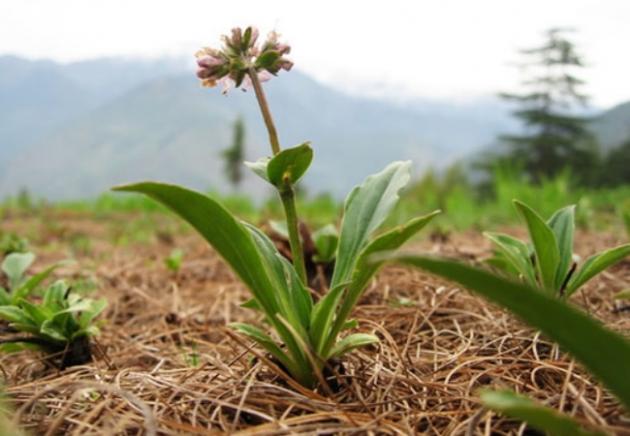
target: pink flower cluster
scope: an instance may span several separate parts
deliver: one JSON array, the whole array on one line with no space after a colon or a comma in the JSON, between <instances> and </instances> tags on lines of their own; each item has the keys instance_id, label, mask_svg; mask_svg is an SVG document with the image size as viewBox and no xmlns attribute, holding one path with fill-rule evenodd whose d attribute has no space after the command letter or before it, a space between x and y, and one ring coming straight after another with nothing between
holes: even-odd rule
<instances>
[{"instance_id":1,"label":"pink flower cluster","mask_svg":"<svg viewBox=\"0 0 630 436\"><path fill-rule=\"evenodd\" d=\"M238 87L242 85L245 89L251 86L251 79L249 75L254 70L260 81L267 81L281 70L289 71L294 64L284 56L290 52L290 45L279 42L277 32L271 32L266 40L260 45L256 44L260 33L255 27L247 27L244 31L240 28L233 28L230 36L226 35L222 36L224 46L220 49L206 47L196 53L197 63L197 77L201 79L204 86L213 87L217 85L222 85L224 94L233 87Z\"/></svg>"}]
</instances>

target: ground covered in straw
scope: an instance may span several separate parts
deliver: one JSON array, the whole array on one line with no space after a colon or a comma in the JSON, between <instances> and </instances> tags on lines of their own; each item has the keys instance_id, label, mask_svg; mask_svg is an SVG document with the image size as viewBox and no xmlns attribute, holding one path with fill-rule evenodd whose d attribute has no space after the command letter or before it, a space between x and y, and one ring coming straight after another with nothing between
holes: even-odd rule
<instances>
[{"instance_id":1,"label":"ground covered in straw","mask_svg":"<svg viewBox=\"0 0 630 436\"><path fill-rule=\"evenodd\" d=\"M49 262L73 256L79 261L61 270L59 276L74 276L96 284L95 295L105 295L109 300L92 364L59 371L46 365L41 355L30 352L0 356L0 366L8 395L13 401L15 421L33 434L356 434L533 434L531 429L482 409L475 394L483 387L510 387L616 434L629 434L630 422L617 402L579 366L550 342L503 311L453 285L421 273L394 266L387 267L370 286L354 313L362 331L378 334L382 344L355 351L336 368L335 395L304 390L264 364L266 356L248 341L227 331L225 324L235 321L257 322L255 314L238 306L247 299L247 291L200 238L163 218L151 220L151 234L135 238L133 223L147 219L129 215L114 220L80 215L52 215L36 217L8 217L2 226L29 235L34 251L39 255L35 270L43 267ZM600 276L572 300L618 331L630 332L630 312L611 299L614 291L630 287L630 261ZM431 240L428 233L412 249L442 254L477 263L490 253L490 245L475 231ZM622 235L583 233L578 240L578 252L585 257L597 249L622 242ZM186 253L181 271L176 275L164 266L163 260L176 246Z\"/></svg>"}]
</instances>

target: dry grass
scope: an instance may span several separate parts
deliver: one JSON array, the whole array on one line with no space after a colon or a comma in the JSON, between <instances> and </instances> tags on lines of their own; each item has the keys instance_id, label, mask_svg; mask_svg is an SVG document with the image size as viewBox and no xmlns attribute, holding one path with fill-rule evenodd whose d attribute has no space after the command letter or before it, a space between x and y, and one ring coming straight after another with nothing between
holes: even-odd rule
<instances>
[{"instance_id":1,"label":"dry grass","mask_svg":"<svg viewBox=\"0 0 630 436\"><path fill-rule=\"evenodd\" d=\"M390 434L534 434L523 425L483 410L475 396L481 387L511 387L614 434L630 434L630 422L615 399L557 347L509 315L468 292L424 274L388 266L371 285L354 313L363 331L376 333L382 343L353 353L336 369L339 388L333 396L304 390L263 363L266 358L246 340L227 331L224 326L231 321L256 321L252 312L238 307L248 297L245 289L196 235L176 235L173 243L187 252L182 270L177 276L167 270L162 261L173 247L167 241L115 248L108 240L102 224L74 218L62 222L68 228L78 227L94 237L90 253L79 258L84 271L92 268L99 285L99 293L108 297L110 302L98 342L96 361L91 365L72 368L61 373L44 365L35 353L1 356L0 367L16 409L13 419L34 434ZM610 295L630 284L630 263L601 276L573 300L618 331L630 331L630 314L616 311ZM439 245L423 243L418 248L475 261L488 254L489 247L478 234L465 234ZM582 235L579 251L585 255L602 246L619 242L613 235ZM55 244L52 236L53 249L43 249L42 263L65 256L63 241ZM39 226L36 221L10 221L7 227ZM73 274L80 270L76 267L62 273Z\"/></svg>"}]
</instances>

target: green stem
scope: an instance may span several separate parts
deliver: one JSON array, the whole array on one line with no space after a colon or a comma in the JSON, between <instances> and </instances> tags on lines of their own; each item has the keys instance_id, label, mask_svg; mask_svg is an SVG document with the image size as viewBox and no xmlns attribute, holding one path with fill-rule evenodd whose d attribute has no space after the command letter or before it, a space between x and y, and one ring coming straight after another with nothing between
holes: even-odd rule
<instances>
[{"instance_id":1,"label":"green stem","mask_svg":"<svg viewBox=\"0 0 630 436\"><path fill-rule=\"evenodd\" d=\"M270 144L274 155L277 155L281 150L277 132L269 107L266 97L256 71L252 66L248 72L248 74L252 83L259 106L268 132Z\"/></svg>"},{"instance_id":2,"label":"green stem","mask_svg":"<svg viewBox=\"0 0 630 436\"><path fill-rule=\"evenodd\" d=\"M308 285L302 244L299 232L294 189L289 183L280 191L280 195L285 211L289 236L289 240L293 259L293 263L300 278L305 285Z\"/></svg>"},{"instance_id":3,"label":"green stem","mask_svg":"<svg viewBox=\"0 0 630 436\"><path fill-rule=\"evenodd\" d=\"M308 284L304 259L303 249L298 226L299 221L297 215L295 200L295 193L290 182L287 181L282 188L279 188L279 192L285 212L290 245L293 259L293 263L300 278L306 286ZM269 107L265 94L256 71L252 66L248 72L269 136L269 141L274 155L277 155L281 150L277 132Z\"/></svg>"}]
</instances>

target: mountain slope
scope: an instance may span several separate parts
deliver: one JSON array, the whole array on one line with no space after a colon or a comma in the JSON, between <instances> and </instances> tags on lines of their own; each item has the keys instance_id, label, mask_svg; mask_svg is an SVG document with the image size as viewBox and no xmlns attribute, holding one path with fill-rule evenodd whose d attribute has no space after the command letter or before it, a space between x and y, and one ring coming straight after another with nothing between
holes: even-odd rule
<instances>
[{"instance_id":1,"label":"mountain slope","mask_svg":"<svg viewBox=\"0 0 630 436\"><path fill-rule=\"evenodd\" d=\"M41 195L53 198L73 198L99 194L115 183L151 178L187 184L197 188L226 188L218 153L230 143L232 121L240 114L244 117L247 130L248 159L254 159L267 154L266 136L253 93L236 90L226 97L216 90L201 89L192 73L159 79L137 87L102 106L79 117L71 123L29 146L13 158L11 166L0 179L0 195L6 195L24 186ZM321 85L298 72L292 72L266 84L270 101L284 146L291 146L306 140L312 141L316 156L311 172L305 181L306 185L342 194L368 174L377 170L393 159L413 159L418 166L439 165L490 141L499 126L465 114L450 117L442 113L436 115L410 107L348 96ZM260 183L245 182L247 190L260 189ZM496 117L495 124L502 124L501 119Z\"/></svg>"}]
</instances>

